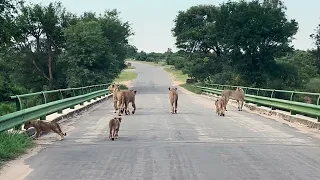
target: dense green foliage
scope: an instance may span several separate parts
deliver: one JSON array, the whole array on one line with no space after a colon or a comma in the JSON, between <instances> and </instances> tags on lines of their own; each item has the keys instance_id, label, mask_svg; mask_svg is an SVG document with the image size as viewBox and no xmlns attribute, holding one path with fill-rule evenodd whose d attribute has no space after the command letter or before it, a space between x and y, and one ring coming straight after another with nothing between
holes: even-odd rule
<instances>
[{"instance_id":1,"label":"dense green foliage","mask_svg":"<svg viewBox=\"0 0 320 180\"><path fill-rule=\"evenodd\" d=\"M311 37L315 40L317 49L309 51L296 50L292 47L291 42L298 29L298 23L293 19L288 19L285 13L286 8L282 2L278 0L260 0L242 1L229 1L218 6L210 5L199 5L191 7L184 11L180 11L175 19L175 25L172 30L179 52L173 53L168 51L158 56L170 65L174 65L176 69L180 69L191 77L201 82L206 81L214 83L239 85L255 87L259 87L283 89L292 89L308 91L319 92L320 88L316 88L320 71L320 25ZM150 55L142 52L137 54L136 58L140 60L151 61L157 61L152 59Z\"/></svg>"},{"instance_id":2,"label":"dense green foliage","mask_svg":"<svg viewBox=\"0 0 320 180\"><path fill-rule=\"evenodd\" d=\"M108 10L104 13L99 15L90 12L86 12L79 16L77 16L67 11L60 2L51 3L47 5L33 4L27 4L23 2L5 0L0 2L0 99L0 115L14 111L13 105L8 103L10 95L45 90L62 88L84 86L111 82L120 72L125 67L124 63L124 59L136 52L136 48L128 44L128 39L133 33L128 22L122 22L119 17L119 12L115 10Z\"/></svg>"}]
</instances>

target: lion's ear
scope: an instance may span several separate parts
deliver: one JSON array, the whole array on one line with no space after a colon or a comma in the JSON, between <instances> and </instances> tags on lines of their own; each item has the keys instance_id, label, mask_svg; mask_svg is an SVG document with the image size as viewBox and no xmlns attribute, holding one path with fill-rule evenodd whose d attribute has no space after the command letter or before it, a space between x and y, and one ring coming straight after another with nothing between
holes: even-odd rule
<instances>
[{"instance_id":1,"label":"lion's ear","mask_svg":"<svg viewBox=\"0 0 320 180\"><path fill-rule=\"evenodd\" d=\"M137 91L136 90L132 91L136 94Z\"/></svg>"},{"instance_id":2,"label":"lion's ear","mask_svg":"<svg viewBox=\"0 0 320 180\"><path fill-rule=\"evenodd\" d=\"M170 92L170 87L168 88L169 90Z\"/></svg>"},{"instance_id":3,"label":"lion's ear","mask_svg":"<svg viewBox=\"0 0 320 180\"><path fill-rule=\"evenodd\" d=\"M121 123L122 118L120 117L118 119Z\"/></svg>"}]
</instances>

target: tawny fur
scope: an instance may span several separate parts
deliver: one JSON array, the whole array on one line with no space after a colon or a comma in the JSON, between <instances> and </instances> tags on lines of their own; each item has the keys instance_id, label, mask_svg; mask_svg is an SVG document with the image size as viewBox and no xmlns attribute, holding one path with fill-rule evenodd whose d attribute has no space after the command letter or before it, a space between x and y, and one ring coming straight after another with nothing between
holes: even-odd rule
<instances>
[{"instance_id":1,"label":"tawny fur","mask_svg":"<svg viewBox=\"0 0 320 180\"><path fill-rule=\"evenodd\" d=\"M131 90L120 90L119 85L113 84L111 84L107 89L113 92L114 106L115 110L115 114L118 109L118 116L122 116L120 115L125 111L126 114L128 114L128 105L131 101L133 109L132 114L134 114L136 109L135 100L135 95L137 91Z\"/></svg>"},{"instance_id":2,"label":"tawny fur","mask_svg":"<svg viewBox=\"0 0 320 180\"><path fill-rule=\"evenodd\" d=\"M243 90L241 89L243 88L238 88L235 90L223 90L221 94L221 96L225 98L225 104L224 108L226 112L227 111L226 106L228 103L229 99L232 99L237 101L238 107L238 111L242 111L242 109L244 101L245 94Z\"/></svg>"},{"instance_id":3,"label":"tawny fur","mask_svg":"<svg viewBox=\"0 0 320 180\"><path fill-rule=\"evenodd\" d=\"M63 140L66 135L66 133L63 133L58 123L54 122L47 122L39 120L31 120L33 121L26 122L24 125L24 129L30 129L28 128L33 127L37 130L35 138L37 139L40 136L41 132L47 132L52 131L56 133L61 136L61 139L59 140Z\"/></svg>"},{"instance_id":4,"label":"tawny fur","mask_svg":"<svg viewBox=\"0 0 320 180\"><path fill-rule=\"evenodd\" d=\"M129 103L131 103L133 108L132 114L135 114L136 108L135 100L135 96L137 91L135 90L127 90L129 91L125 91L125 97L124 97L122 102L123 104L118 106L122 106L123 107L121 111L122 114L123 112L124 111L126 115L130 114L130 112L128 108Z\"/></svg>"},{"instance_id":5,"label":"tawny fur","mask_svg":"<svg viewBox=\"0 0 320 180\"><path fill-rule=\"evenodd\" d=\"M223 97L218 98L215 102L216 108L216 113L220 116L225 116L225 98Z\"/></svg>"},{"instance_id":6,"label":"tawny fur","mask_svg":"<svg viewBox=\"0 0 320 180\"><path fill-rule=\"evenodd\" d=\"M169 86L168 90L169 88L169 99L171 106L171 114L177 113L178 99L178 95L177 88L170 88Z\"/></svg>"},{"instance_id":7,"label":"tawny fur","mask_svg":"<svg viewBox=\"0 0 320 180\"><path fill-rule=\"evenodd\" d=\"M110 138L113 142L115 138L118 139L118 133L119 131L122 118L120 117L115 117L109 121L109 140Z\"/></svg>"}]
</instances>

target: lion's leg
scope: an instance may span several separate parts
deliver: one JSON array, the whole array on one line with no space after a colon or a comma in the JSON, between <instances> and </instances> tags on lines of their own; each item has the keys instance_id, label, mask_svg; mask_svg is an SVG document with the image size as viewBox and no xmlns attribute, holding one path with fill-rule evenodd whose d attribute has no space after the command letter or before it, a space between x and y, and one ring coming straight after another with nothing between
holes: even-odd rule
<instances>
[{"instance_id":1,"label":"lion's leg","mask_svg":"<svg viewBox=\"0 0 320 180\"><path fill-rule=\"evenodd\" d=\"M129 112L128 107L129 102L125 102L124 107L125 105L124 110L126 115L129 115L128 110Z\"/></svg>"},{"instance_id":2,"label":"lion's leg","mask_svg":"<svg viewBox=\"0 0 320 180\"><path fill-rule=\"evenodd\" d=\"M176 100L175 103L175 113L177 113L178 100Z\"/></svg>"},{"instance_id":3,"label":"lion's leg","mask_svg":"<svg viewBox=\"0 0 320 180\"><path fill-rule=\"evenodd\" d=\"M245 101L241 100L240 111L242 111L243 106L244 102Z\"/></svg>"},{"instance_id":4,"label":"lion's leg","mask_svg":"<svg viewBox=\"0 0 320 180\"><path fill-rule=\"evenodd\" d=\"M133 109L132 114L135 114L136 109L136 105L134 101L133 100L132 105Z\"/></svg>"},{"instance_id":5,"label":"lion's leg","mask_svg":"<svg viewBox=\"0 0 320 180\"><path fill-rule=\"evenodd\" d=\"M118 136L119 128L116 129L115 138L118 139Z\"/></svg>"},{"instance_id":6,"label":"lion's leg","mask_svg":"<svg viewBox=\"0 0 320 180\"><path fill-rule=\"evenodd\" d=\"M112 135L112 128L110 128L109 131L109 139L111 139Z\"/></svg>"},{"instance_id":7,"label":"lion's leg","mask_svg":"<svg viewBox=\"0 0 320 180\"><path fill-rule=\"evenodd\" d=\"M53 131L57 134L61 136L61 140L65 139L64 138L64 134L60 131L58 130L60 129L52 129L52 131Z\"/></svg>"},{"instance_id":8,"label":"lion's leg","mask_svg":"<svg viewBox=\"0 0 320 180\"><path fill-rule=\"evenodd\" d=\"M172 115L174 111L173 107L174 109L173 102L170 102L171 106L171 113Z\"/></svg>"},{"instance_id":9,"label":"lion's leg","mask_svg":"<svg viewBox=\"0 0 320 180\"><path fill-rule=\"evenodd\" d=\"M226 107L228 103L229 99L230 98L225 97L225 103L224 107L225 111L227 111Z\"/></svg>"},{"instance_id":10,"label":"lion's leg","mask_svg":"<svg viewBox=\"0 0 320 180\"><path fill-rule=\"evenodd\" d=\"M35 138L38 139L41 133L41 130L37 129L36 130L36 134Z\"/></svg>"},{"instance_id":11,"label":"lion's leg","mask_svg":"<svg viewBox=\"0 0 320 180\"><path fill-rule=\"evenodd\" d=\"M117 101L114 100L114 108L115 110L114 112L115 114L118 109L117 105Z\"/></svg>"},{"instance_id":12,"label":"lion's leg","mask_svg":"<svg viewBox=\"0 0 320 180\"><path fill-rule=\"evenodd\" d=\"M121 101L117 101L117 106L118 110L117 108L118 112L118 116L121 116L121 111L122 109L121 104L122 106Z\"/></svg>"},{"instance_id":13,"label":"lion's leg","mask_svg":"<svg viewBox=\"0 0 320 180\"><path fill-rule=\"evenodd\" d=\"M114 141L115 137L115 130L116 129L112 128L112 139L111 137L112 141Z\"/></svg>"}]
</instances>

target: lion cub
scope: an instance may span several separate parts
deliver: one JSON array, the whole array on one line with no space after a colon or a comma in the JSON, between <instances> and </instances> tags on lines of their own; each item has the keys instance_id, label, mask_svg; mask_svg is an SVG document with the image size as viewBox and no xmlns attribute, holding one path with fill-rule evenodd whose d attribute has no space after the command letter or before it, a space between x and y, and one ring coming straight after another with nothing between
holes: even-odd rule
<instances>
[{"instance_id":1,"label":"lion cub","mask_svg":"<svg viewBox=\"0 0 320 180\"><path fill-rule=\"evenodd\" d=\"M117 140L118 136L118 132L120 127L120 125L122 118L120 117L115 117L109 121L109 140L110 138L113 142L115 137Z\"/></svg>"},{"instance_id":2,"label":"lion cub","mask_svg":"<svg viewBox=\"0 0 320 180\"><path fill-rule=\"evenodd\" d=\"M66 133L63 133L58 123L56 122L47 122L39 120L32 120L30 121L25 123L24 125L24 129L27 130L31 127L34 127L36 130L36 134L35 138L38 139L39 135L40 137L41 132L48 132L52 130L54 132L61 136L61 139L59 140L63 140L66 135Z\"/></svg>"},{"instance_id":3,"label":"lion cub","mask_svg":"<svg viewBox=\"0 0 320 180\"><path fill-rule=\"evenodd\" d=\"M216 108L216 113L220 116L225 116L225 103L226 105L225 98L223 97L218 98L215 102Z\"/></svg>"},{"instance_id":4,"label":"lion cub","mask_svg":"<svg viewBox=\"0 0 320 180\"><path fill-rule=\"evenodd\" d=\"M171 114L177 113L178 99L178 95L177 88L170 88L169 86L168 90L169 88L169 99L171 106Z\"/></svg>"}]
</instances>

